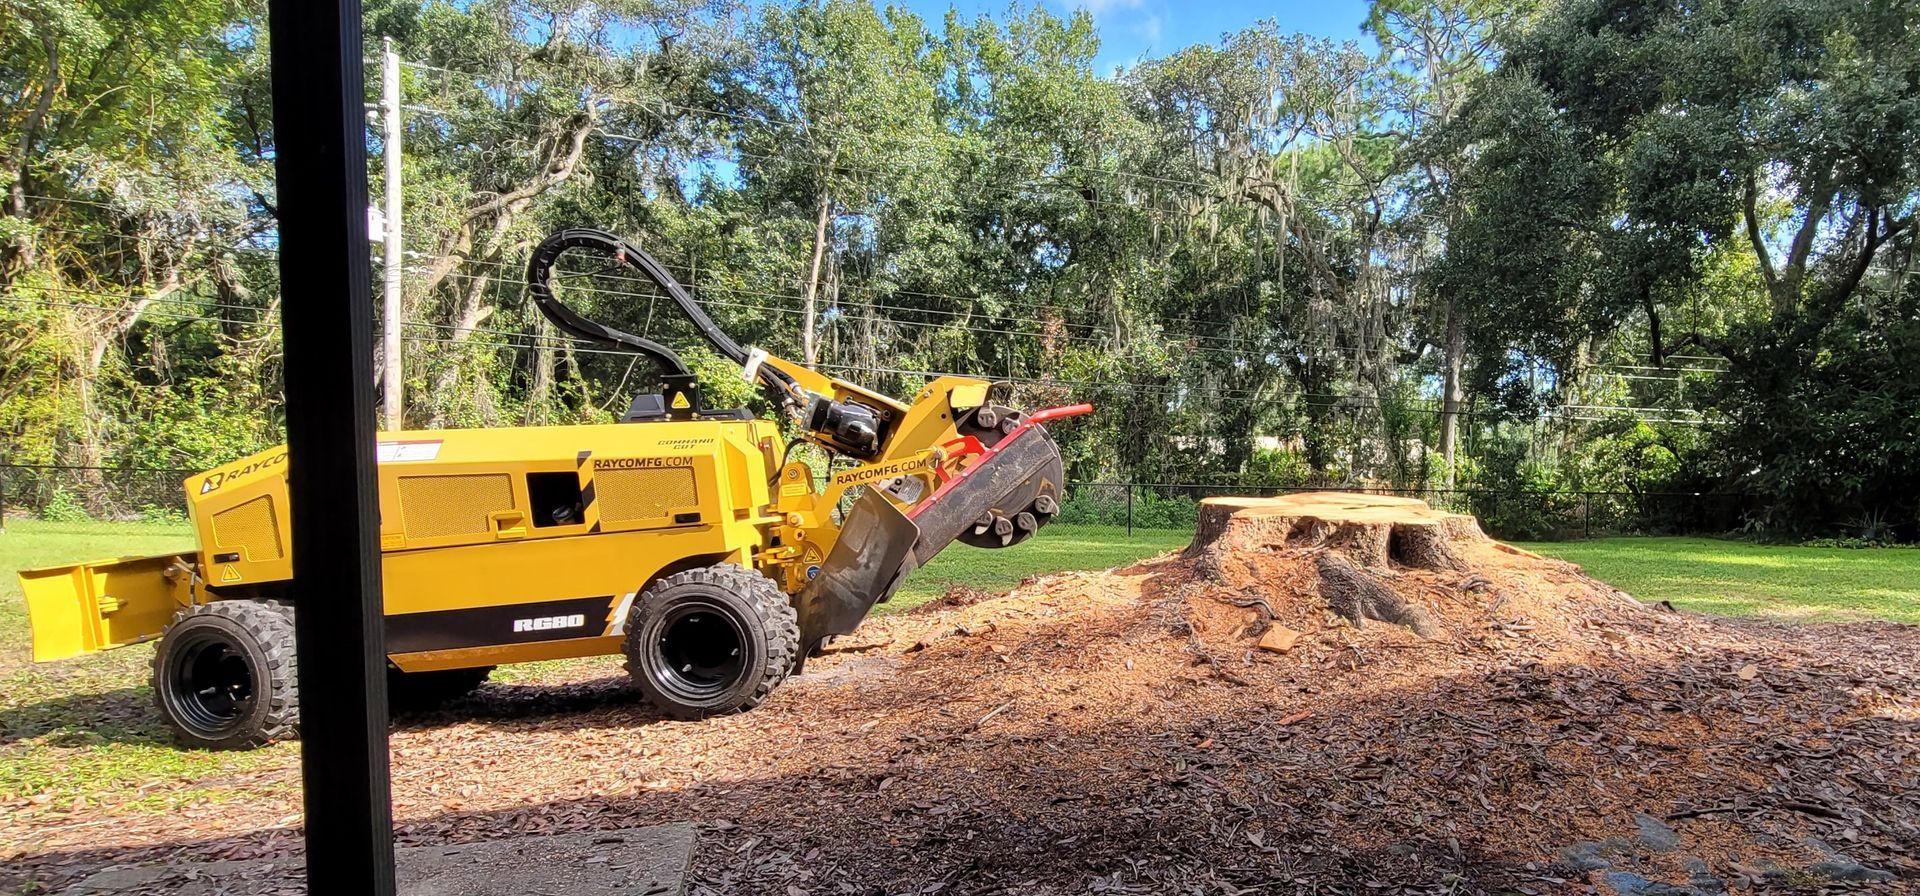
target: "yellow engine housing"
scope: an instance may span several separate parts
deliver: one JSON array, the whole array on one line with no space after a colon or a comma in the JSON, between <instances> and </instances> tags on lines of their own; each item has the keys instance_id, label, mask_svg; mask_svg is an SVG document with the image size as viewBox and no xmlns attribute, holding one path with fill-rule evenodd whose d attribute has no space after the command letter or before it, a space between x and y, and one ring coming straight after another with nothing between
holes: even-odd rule
<instances>
[{"instance_id":1,"label":"yellow engine housing","mask_svg":"<svg viewBox=\"0 0 1920 896\"><path fill-rule=\"evenodd\" d=\"M835 395L854 394L895 414L894 432L880 455L821 479L803 462L782 463L786 446L775 422L759 419L700 419L532 428L413 431L380 435L377 452L386 639L390 661L407 672L618 653L630 602L653 581L681 570L724 562L760 570L792 595L803 589L840 534L834 510L848 490L892 477L918 477L930 489L959 412L985 402L987 383L955 376L935 379L908 406L795 367L809 385ZM156 638L178 609L215 600L282 597L293 575L286 450L281 446L208 471L183 483L199 548L183 554L118 559L22 572L38 661L50 661Z\"/></svg>"},{"instance_id":2,"label":"yellow engine housing","mask_svg":"<svg viewBox=\"0 0 1920 896\"><path fill-rule=\"evenodd\" d=\"M388 648L392 662L409 672L618 652L625 604L655 578L692 566L726 562L753 567L783 516L771 506L769 481L778 469L782 443L773 422L748 419L483 430L445 430L383 435L378 445L381 539ZM188 480L190 513L201 547L194 558L204 598L272 596L292 577L285 450L275 448Z\"/></svg>"}]
</instances>

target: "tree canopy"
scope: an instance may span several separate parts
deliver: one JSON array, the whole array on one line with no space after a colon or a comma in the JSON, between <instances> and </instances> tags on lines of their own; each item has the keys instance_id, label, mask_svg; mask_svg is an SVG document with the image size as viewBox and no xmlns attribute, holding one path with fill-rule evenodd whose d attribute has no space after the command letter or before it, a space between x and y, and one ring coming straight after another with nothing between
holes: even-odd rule
<instances>
[{"instance_id":1,"label":"tree canopy","mask_svg":"<svg viewBox=\"0 0 1920 896\"><path fill-rule=\"evenodd\" d=\"M373 0L366 7L370 51L390 37L403 61L404 417L410 426L526 425L611 420L653 372L559 337L527 306L519 280L528 248L555 227L588 223L634 238L667 263L737 338L885 390L908 391L928 373L963 372L1007 382L1017 405L1093 400L1099 413L1064 432L1075 481L1752 493L1756 530L1831 531L1861 521L1920 537L1920 369L1912 365L1914 215L1920 204L1920 3L1758 0L1676 4L1639 0L1377 0L1348 42L1291 34L1269 21L1103 75L1094 19L1033 7L932 21L863 0L743 5L696 0ZM0 1L0 438L10 462L201 468L279 440L277 252L263 5L255 0ZM645 284L602 277L580 299L610 322L688 344ZM691 353L725 398L754 399L715 356Z\"/></svg>"}]
</instances>

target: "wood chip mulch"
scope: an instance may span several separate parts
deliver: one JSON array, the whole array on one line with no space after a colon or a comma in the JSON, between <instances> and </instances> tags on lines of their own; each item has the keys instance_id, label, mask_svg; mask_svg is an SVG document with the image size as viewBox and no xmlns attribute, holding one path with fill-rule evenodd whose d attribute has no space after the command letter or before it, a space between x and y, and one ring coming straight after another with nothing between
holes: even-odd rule
<instances>
[{"instance_id":1,"label":"wood chip mulch","mask_svg":"<svg viewBox=\"0 0 1920 896\"><path fill-rule=\"evenodd\" d=\"M1642 606L1562 564L1484 545L1462 570L1385 570L1398 595L1425 608L1437 631L1428 639L1376 621L1355 628L1315 595L1312 557L1276 550L1228 581L1175 554L1117 571L1036 578L1006 596L961 595L928 611L875 618L751 713L697 723L662 721L631 697L613 659L577 663L530 682L494 683L447 712L399 720L391 740L398 841L413 845L690 820L702 824L694 892L706 894L1162 893L1213 894L1920 892L1920 628L1881 623L1799 626L1715 619ZM57 887L109 866L147 861L286 857L300 850L296 767L226 782L224 797L158 816L137 808L0 805L0 892Z\"/></svg>"}]
</instances>

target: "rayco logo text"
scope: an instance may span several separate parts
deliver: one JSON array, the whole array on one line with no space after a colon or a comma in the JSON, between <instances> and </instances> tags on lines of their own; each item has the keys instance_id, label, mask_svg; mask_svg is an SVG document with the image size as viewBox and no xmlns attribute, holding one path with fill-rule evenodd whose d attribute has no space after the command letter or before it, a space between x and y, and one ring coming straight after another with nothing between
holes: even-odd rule
<instances>
[{"instance_id":1,"label":"rayco logo text","mask_svg":"<svg viewBox=\"0 0 1920 896\"><path fill-rule=\"evenodd\" d=\"M691 457L675 457L594 459L594 470L648 469L655 468L688 467L692 465Z\"/></svg>"},{"instance_id":2,"label":"rayco logo text","mask_svg":"<svg viewBox=\"0 0 1920 896\"><path fill-rule=\"evenodd\" d=\"M835 482L847 485L857 485L889 478L917 470L921 465L917 459L908 461L898 461L886 464L852 470L833 476Z\"/></svg>"},{"instance_id":3,"label":"rayco logo text","mask_svg":"<svg viewBox=\"0 0 1920 896\"><path fill-rule=\"evenodd\" d=\"M198 493L204 495L220 488L225 482L285 463L288 456L286 452L281 452L267 458L232 469L213 473L208 475Z\"/></svg>"}]
</instances>

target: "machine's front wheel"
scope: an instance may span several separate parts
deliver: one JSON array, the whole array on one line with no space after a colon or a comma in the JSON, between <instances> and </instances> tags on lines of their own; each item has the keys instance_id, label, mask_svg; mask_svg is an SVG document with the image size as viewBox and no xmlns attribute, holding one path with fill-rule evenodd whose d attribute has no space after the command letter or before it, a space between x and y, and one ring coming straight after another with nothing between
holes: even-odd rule
<instances>
[{"instance_id":1,"label":"machine's front wheel","mask_svg":"<svg viewBox=\"0 0 1920 896\"><path fill-rule=\"evenodd\" d=\"M156 703L184 746L246 750L295 735L299 716L292 611L287 605L276 601L221 600L177 612L163 634L153 659L153 687Z\"/></svg>"},{"instance_id":2,"label":"machine's front wheel","mask_svg":"<svg viewBox=\"0 0 1920 896\"><path fill-rule=\"evenodd\" d=\"M759 705L793 669L800 646L796 615L787 595L771 580L751 570L728 564L683 571L658 581L636 598L628 615L625 644L626 667L635 684L653 706L674 718L693 719L747 710Z\"/></svg>"}]
</instances>

